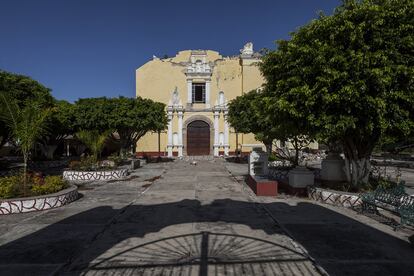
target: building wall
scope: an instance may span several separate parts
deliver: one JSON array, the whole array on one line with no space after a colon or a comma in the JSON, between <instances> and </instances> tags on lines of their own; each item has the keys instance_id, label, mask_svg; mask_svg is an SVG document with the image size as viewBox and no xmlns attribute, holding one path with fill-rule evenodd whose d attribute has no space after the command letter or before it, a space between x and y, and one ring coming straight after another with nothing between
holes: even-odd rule
<instances>
[{"instance_id":1,"label":"building wall","mask_svg":"<svg viewBox=\"0 0 414 276\"><path fill-rule=\"evenodd\" d=\"M218 132L225 132L226 126L224 116L227 111L225 103L220 106L219 93L223 91L227 103L236 97L254 89L260 88L264 80L257 65L259 61L258 55L253 53L252 44L246 44L241 55L232 57L223 57L217 51L187 50L178 52L175 57L164 59L154 58L136 70L136 95L144 98L148 98L164 103L168 106L167 110L171 117L171 128L173 133L179 132L178 127L179 123L178 114L183 114L182 121L182 136L181 145L177 146L170 146L168 131L164 131L160 135L161 152L180 155L180 147L184 156L186 153L186 131L185 126L187 121L191 120L194 116L201 117L211 124L211 135L210 144L213 154L214 135L214 113L219 114L218 125ZM209 82L210 90L209 104L189 104L189 84L191 82ZM138 141L137 148L137 154L158 154L158 133L148 133ZM238 134L239 149L249 152L252 147L261 143L255 140L253 134ZM228 132L228 145L216 145L217 149L215 153L219 152L233 153L236 149L236 134L230 126Z\"/></svg>"}]
</instances>

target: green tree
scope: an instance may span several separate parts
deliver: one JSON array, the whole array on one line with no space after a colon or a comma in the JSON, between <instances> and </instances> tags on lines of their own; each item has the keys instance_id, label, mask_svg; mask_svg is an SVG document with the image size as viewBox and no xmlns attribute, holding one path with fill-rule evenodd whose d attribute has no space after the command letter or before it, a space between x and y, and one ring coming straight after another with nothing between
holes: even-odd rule
<instances>
[{"instance_id":1,"label":"green tree","mask_svg":"<svg viewBox=\"0 0 414 276\"><path fill-rule=\"evenodd\" d=\"M254 90L235 98L228 103L228 123L239 133L253 133L257 139L264 143L269 153L271 152L272 142L277 137L277 133L272 132L271 126L264 122L266 118L263 117L266 115L261 112L263 103L262 99L263 95L259 92Z\"/></svg>"},{"instance_id":2,"label":"green tree","mask_svg":"<svg viewBox=\"0 0 414 276\"><path fill-rule=\"evenodd\" d=\"M98 130L102 132L110 129L109 123L108 116L110 116L112 111L112 107L109 100L105 97L98 98L86 98L80 99L75 102L74 109L74 117L75 115L74 127L76 131L83 130Z\"/></svg>"},{"instance_id":3,"label":"green tree","mask_svg":"<svg viewBox=\"0 0 414 276\"><path fill-rule=\"evenodd\" d=\"M255 134L255 138L265 144L268 153L272 153L272 145L276 145L274 142L275 140L291 142L295 153L292 157L289 150L283 147L277 147L276 153L280 158L289 159L295 165L299 165L299 152L308 145L311 140L310 132L306 132L306 124L302 121L296 121L293 116L273 108L274 106L269 103L273 100L272 95L264 91L258 91L254 90L237 97L228 104L228 120L230 124L237 132L246 133L251 133Z\"/></svg>"},{"instance_id":4,"label":"green tree","mask_svg":"<svg viewBox=\"0 0 414 276\"><path fill-rule=\"evenodd\" d=\"M8 98L3 94L0 94L1 100L5 109L1 114L2 121L4 122L10 131L10 135L22 153L24 162L24 166L23 170L24 180L23 191L25 196L27 189L27 166L31 151L33 148L37 140L47 133L46 121L51 111L50 109L41 108L38 103L27 103L24 107L20 107L15 100Z\"/></svg>"},{"instance_id":5,"label":"green tree","mask_svg":"<svg viewBox=\"0 0 414 276\"><path fill-rule=\"evenodd\" d=\"M149 131L160 131L165 129L168 122L164 104L147 99L144 99L140 97L134 98L118 97L120 98L114 98L108 99L111 106L111 112L107 115L109 127L113 129L118 133L121 145L121 155L125 155L129 151L134 152L137 141Z\"/></svg>"},{"instance_id":6,"label":"green tree","mask_svg":"<svg viewBox=\"0 0 414 276\"><path fill-rule=\"evenodd\" d=\"M96 130L102 132L110 129L118 134L121 147L121 154L124 155L128 152L133 151L138 140L149 131L153 131L164 130L167 124L167 117L164 104L140 97L134 98L118 97L120 98L91 98L81 99L76 102L74 107L75 119L75 129Z\"/></svg>"},{"instance_id":7,"label":"green tree","mask_svg":"<svg viewBox=\"0 0 414 276\"><path fill-rule=\"evenodd\" d=\"M16 102L18 106L22 108L28 103L36 103L39 107L43 107L47 108L52 106L53 102L53 98L50 93L50 89L47 88L38 82L26 76L15 74L1 70L0 71L0 93L5 95L5 97L12 99ZM10 131L4 122L0 121L0 147L6 143L10 135ZM0 101L0 107L2 110L6 110L6 107L3 101Z\"/></svg>"},{"instance_id":8,"label":"green tree","mask_svg":"<svg viewBox=\"0 0 414 276\"><path fill-rule=\"evenodd\" d=\"M68 102L63 100L59 100L54 102L51 115L47 120L47 124L50 130L40 141L39 145L42 152L45 157L49 159L53 159L54 153L57 148L62 141L69 135L74 134L74 122L75 120L74 105Z\"/></svg>"},{"instance_id":9,"label":"green tree","mask_svg":"<svg viewBox=\"0 0 414 276\"><path fill-rule=\"evenodd\" d=\"M75 134L77 138L78 139L90 150L92 154L93 160L96 163L98 160L105 144L105 143L109 137L109 135L113 132L110 130L108 130L101 132L98 130L80 130Z\"/></svg>"},{"instance_id":10,"label":"green tree","mask_svg":"<svg viewBox=\"0 0 414 276\"><path fill-rule=\"evenodd\" d=\"M291 39L287 41L279 41L277 50L268 52L263 59L261 70L266 80L266 89L274 95L269 107L281 111L307 123L309 128L316 131L320 140L329 143L337 141L341 143L345 154L349 181L355 186L367 182L370 169L370 157L375 146L383 135L402 138L409 137L414 127L414 0L371 0L355 1L349 0L338 7L332 16L322 16L292 34Z\"/></svg>"}]
</instances>

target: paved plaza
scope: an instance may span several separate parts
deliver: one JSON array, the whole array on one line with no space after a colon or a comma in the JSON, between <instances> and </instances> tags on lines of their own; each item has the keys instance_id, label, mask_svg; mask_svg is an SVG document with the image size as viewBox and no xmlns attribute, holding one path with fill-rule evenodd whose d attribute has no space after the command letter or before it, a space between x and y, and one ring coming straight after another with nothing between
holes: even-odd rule
<instances>
[{"instance_id":1,"label":"paved plaza","mask_svg":"<svg viewBox=\"0 0 414 276\"><path fill-rule=\"evenodd\" d=\"M244 183L244 177L247 173L247 165L228 163L221 159L199 160L196 165L191 165L191 160L148 164L132 173L128 180L102 183L92 182L80 187L82 198L64 207L43 212L4 216L0 217L0 275L319 275L327 273L331 275L414 275L414 261L413 233L408 230L394 232L391 227L350 210L317 204L309 200L283 196L275 198L257 198Z\"/></svg>"}]
</instances>

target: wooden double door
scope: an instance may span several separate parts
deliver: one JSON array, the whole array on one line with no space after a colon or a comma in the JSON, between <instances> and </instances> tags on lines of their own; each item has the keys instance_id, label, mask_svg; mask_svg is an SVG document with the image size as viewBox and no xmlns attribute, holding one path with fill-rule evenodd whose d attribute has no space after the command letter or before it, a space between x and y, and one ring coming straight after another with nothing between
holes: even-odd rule
<instances>
[{"instance_id":1,"label":"wooden double door","mask_svg":"<svg viewBox=\"0 0 414 276\"><path fill-rule=\"evenodd\" d=\"M190 123L187 127L187 155L191 156L200 155L210 155L210 128L209 124L201 120L197 120Z\"/></svg>"}]
</instances>

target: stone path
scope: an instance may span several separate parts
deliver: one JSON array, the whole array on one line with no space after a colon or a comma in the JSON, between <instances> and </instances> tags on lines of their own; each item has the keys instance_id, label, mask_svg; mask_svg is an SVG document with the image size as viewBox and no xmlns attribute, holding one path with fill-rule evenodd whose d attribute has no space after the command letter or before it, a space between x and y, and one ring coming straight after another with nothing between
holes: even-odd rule
<instances>
[{"instance_id":1,"label":"stone path","mask_svg":"<svg viewBox=\"0 0 414 276\"><path fill-rule=\"evenodd\" d=\"M224 166L223 160L200 161L195 166L187 162L178 161L172 164L170 169L158 180L151 187L144 195L138 198L127 208L115 218L113 222L83 253L64 269L67 273L85 271L87 275L97 275L102 273L117 274L176 275L317 275L318 273L304 253L297 248L262 208L253 202L249 201L249 197L242 191L242 186L233 179Z\"/></svg>"},{"instance_id":2,"label":"stone path","mask_svg":"<svg viewBox=\"0 0 414 276\"><path fill-rule=\"evenodd\" d=\"M326 272L331 275L397 275L414 275L414 230L405 228L395 233L392 227L372 218L349 209L319 204L311 200L281 195L277 197L256 197L252 196L255 201L260 203L277 221L280 227L287 232L298 242L305 247L307 251ZM239 165L225 164L242 184L242 175L246 174L245 169ZM249 189L245 189L245 193L251 193Z\"/></svg>"},{"instance_id":3,"label":"stone path","mask_svg":"<svg viewBox=\"0 0 414 276\"><path fill-rule=\"evenodd\" d=\"M348 210L318 205L310 201L294 198L256 198L244 184L243 179L248 170L246 165L227 163L221 159L199 160L195 166L188 161L177 161L169 163L149 164L135 171L128 181L91 182L82 189L83 198L65 207L40 213L4 216L0 217L0 275L318 275L325 270L332 275L414 275L414 251L409 239L413 237L410 233L400 232L396 233L370 219ZM308 258L308 253L317 260L315 264ZM318 270L316 264L322 264L323 270Z\"/></svg>"},{"instance_id":4,"label":"stone path","mask_svg":"<svg viewBox=\"0 0 414 276\"><path fill-rule=\"evenodd\" d=\"M270 216L243 191L243 187L228 173L223 160L199 160L196 167L185 161L160 164L150 164L136 171L138 178L96 186L91 190L83 190L84 198L66 207L37 214L1 218L0 239L0 275L43 275L54 274L80 275L124 274L153 275L315 275L319 274L310 260L275 223ZM143 180L152 178L153 182Z\"/></svg>"}]
</instances>

